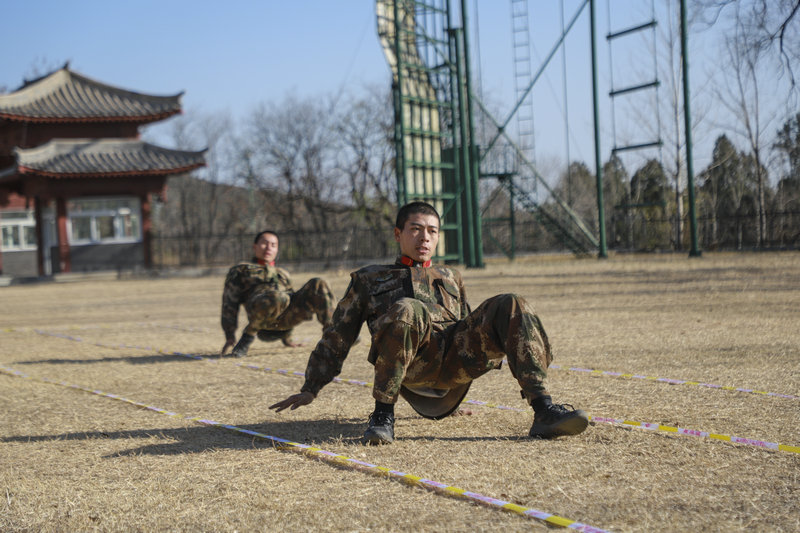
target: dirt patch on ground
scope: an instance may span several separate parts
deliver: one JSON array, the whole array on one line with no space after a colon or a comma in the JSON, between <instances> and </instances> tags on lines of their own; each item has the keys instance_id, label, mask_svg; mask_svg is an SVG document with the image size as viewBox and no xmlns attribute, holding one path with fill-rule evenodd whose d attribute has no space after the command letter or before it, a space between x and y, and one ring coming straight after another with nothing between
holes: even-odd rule
<instances>
[{"instance_id":1,"label":"dirt patch on ground","mask_svg":"<svg viewBox=\"0 0 800 533\"><path fill-rule=\"evenodd\" d=\"M800 255L790 252L763 254L707 254L694 260L681 256L615 257L603 261L550 258L492 262L483 270L462 270L471 306L499 292L518 292L534 304L554 345L555 359L547 381L555 400L585 409L596 422L581 436L544 441L524 439L532 419L506 366L475 381L468 397L474 414L435 422L418 417L402 400L397 409L397 441L391 446L366 448L357 443L373 405L369 387L357 383L371 380L366 329L345 363L341 378L354 381L329 384L313 404L277 415L266 406L299 390L307 355L320 334L319 324L308 322L295 332L302 349L256 342L245 360L216 357L224 341L218 320L223 278L93 281L1 287L0 360L0 531L140 530L201 531L307 530L473 531L546 529L545 523L493 507L415 487L377 469L359 469L276 448L269 440L191 420L195 417L320 448L353 459L605 529L624 531L739 530L798 531L800 524L797 502L800 472ZM321 274L341 297L349 280L347 271L296 274L295 285Z\"/></svg>"}]
</instances>

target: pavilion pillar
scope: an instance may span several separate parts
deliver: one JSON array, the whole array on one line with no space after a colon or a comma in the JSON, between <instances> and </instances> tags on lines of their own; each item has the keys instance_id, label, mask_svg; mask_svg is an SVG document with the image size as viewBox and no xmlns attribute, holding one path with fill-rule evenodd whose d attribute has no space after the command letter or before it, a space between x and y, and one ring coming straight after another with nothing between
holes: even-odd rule
<instances>
[{"instance_id":1,"label":"pavilion pillar","mask_svg":"<svg viewBox=\"0 0 800 533\"><path fill-rule=\"evenodd\" d=\"M142 224L142 240L144 264L145 268L149 269L152 268L152 231L151 208L151 195L148 193L143 193L140 197Z\"/></svg>"},{"instance_id":2,"label":"pavilion pillar","mask_svg":"<svg viewBox=\"0 0 800 533\"><path fill-rule=\"evenodd\" d=\"M36 253L38 272L38 276L46 276L50 269L45 264L45 257L49 257L45 249L46 244L44 238L43 205L42 198L38 195L34 197L34 209L35 229L37 246Z\"/></svg>"},{"instance_id":3,"label":"pavilion pillar","mask_svg":"<svg viewBox=\"0 0 800 533\"><path fill-rule=\"evenodd\" d=\"M0 206L8 204L8 192L4 189L0 189ZM0 243L0 276L3 272L2 253L2 243ZM2 218L2 213L0 213L0 218Z\"/></svg>"},{"instance_id":4,"label":"pavilion pillar","mask_svg":"<svg viewBox=\"0 0 800 533\"><path fill-rule=\"evenodd\" d=\"M59 263L60 272L71 272L71 268L70 251L67 230L67 220L66 199L60 195L56 200L56 220L58 245Z\"/></svg>"}]
</instances>

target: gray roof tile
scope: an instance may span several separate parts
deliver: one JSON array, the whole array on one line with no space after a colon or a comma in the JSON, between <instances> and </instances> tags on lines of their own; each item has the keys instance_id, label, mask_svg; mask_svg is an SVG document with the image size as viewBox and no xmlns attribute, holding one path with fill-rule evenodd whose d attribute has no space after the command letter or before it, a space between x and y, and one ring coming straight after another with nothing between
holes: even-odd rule
<instances>
[{"instance_id":1,"label":"gray roof tile","mask_svg":"<svg viewBox=\"0 0 800 533\"><path fill-rule=\"evenodd\" d=\"M45 144L34 148L14 150L17 159L16 174L37 174L54 177L70 177L98 175L109 176L139 174L154 174L161 175L174 174L191 170L205 165L204 150L195 152L174 150L160 147L135 139L54 139Z\"/></svg>"},{"instance_id":2,"label":"gray roof tile","mask_svg":"<svg viewBox=\"0 0 800 533\"><path fill-rule=\"evenodd\" d=\"M76 73L65 67L39 79L29 82L14 92L0 95L0 117L13 120L42 122L55 121L128 121L149 122L165 118L181 111L180 99L183 93L172 96L157 96L138 93L104 84Z\"/></svg>"}]
</instances>

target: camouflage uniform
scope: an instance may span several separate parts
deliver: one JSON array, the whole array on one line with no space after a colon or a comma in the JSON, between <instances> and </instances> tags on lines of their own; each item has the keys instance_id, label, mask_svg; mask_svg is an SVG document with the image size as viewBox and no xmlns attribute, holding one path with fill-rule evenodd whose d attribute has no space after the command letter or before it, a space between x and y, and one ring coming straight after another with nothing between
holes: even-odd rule
<instances>
[{"instance_id":1,"label":"camouflage uniform","mask_svg":"<svg viewBox=\"0 0 800 533\"><path fill-rule=\"evenodd\" d=\"M373 397L379 402L396 403L401 385L447 389L468 382L492 369L499 368L503 358L507 357L511 371L528 400L546 394L543 381L552 358L549 342L538 316L524 299L514 294L503 294L490 298L470 313L460 273L443 266L405 266L400 257L394 265L369 266L351 274L351 283L333 315L333 327L327 328L309 358L302 390L316 394L340 372L344 361L365 320L373 339L368 359L375 367Z\"/></svg>"},{"instance_id":2,"label":"camouflage uniform","mask_svg":"<svg viewBox=\"0 0 800 533\"><path fill-rule=\"evenodd\" d=\"M320 278L313 278L297 291L293 290L288 272L275 266L258 264L255 258L250 262L243 262L231 268L226 277L222 299L221 324L227 341L235 341L239 305L244 305L249 322L243 333L255 336L257 333L261 340L274 340L281 339L285 342L291 342L292 329L301 322L312 319L315 313L319 322L325 326L330 324L335 302L334 297L327 283Z\"/></svg>"}]
</instances>

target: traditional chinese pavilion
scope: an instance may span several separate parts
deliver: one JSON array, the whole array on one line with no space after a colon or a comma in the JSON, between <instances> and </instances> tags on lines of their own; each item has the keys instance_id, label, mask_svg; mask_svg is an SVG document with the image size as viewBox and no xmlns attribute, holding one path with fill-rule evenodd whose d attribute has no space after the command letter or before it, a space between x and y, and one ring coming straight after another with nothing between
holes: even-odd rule
<instances>
[{"instance_id":1,"label":"traditional chinese pavilion","mask_svg":"<svg viewBox=\"0 0 800 533\"><path fill-rule=\"evenodd\" d=\"M153 145L140 140L139 127L165 119L181 112L181 93L171 96L141 94L99 82L72 71L68 65L40 78L26 82L14 92L0 95L0 225L2 232L0 251L0 274L15 276L49 275L54 273L151 267L151 209L154 196L164 197L166 178L204 166L204 151L179 151Z\"/></svg>"}]
</instances>

